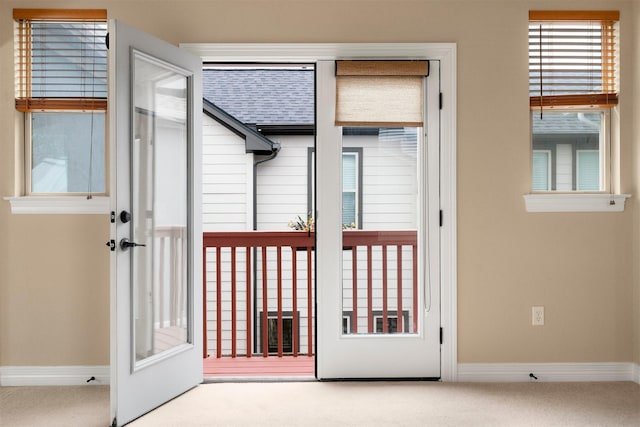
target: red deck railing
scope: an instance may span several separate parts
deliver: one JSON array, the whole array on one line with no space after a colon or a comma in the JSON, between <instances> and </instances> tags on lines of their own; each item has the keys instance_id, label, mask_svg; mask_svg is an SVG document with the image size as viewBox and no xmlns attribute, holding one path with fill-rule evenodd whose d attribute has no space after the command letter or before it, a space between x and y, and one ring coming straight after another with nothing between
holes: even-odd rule
<instances>
[{"instance_id":1,"label":"red deck railing","mask_svg":"<svg viewBox=\"0 0 640 427\"><path fill-rule=\"evenodd\" d=\"M262 357L268 357L270 353L268 338L269 308L275 305L277 332L277 351L270 351L280 357L284 355L284 339L285 299L291 311L290 318L293 333L290 354L295 357L299 355L300 339L297 333L300 327L299 307L306 311L306 356L313 356L313 263L315 234L301 231L267 232L249 231L245 232L203 232L204 358L208 357L208 321L207 317L209 284L213 283L215 306L215 357L252 357L255 338L260 344ZM350 333L358 333L359 279L358 268L366 264L366 333L389 332L390 275L396 283L395 304L396 331L417 330L417 233L413 230L374 231L370 230L343 230L343 251L350 252L352 289L351 294L352 308ZM403 253L407 249L411 255L411 290L411 320L405 325L403 303L403 272L406 268ZM376 330L374 303L381 305L381 310L382 331ZM256 309L261 308L259 332L255 332L253 305L255 299ZM223 354L223 338L231 342L227 352ZM389 254L395 254L395 269L388 259ZM230 321L223 319L223 311L230 312ZM359 262L359 253L364 253L365 263ZM213 257L212 265L208 266L208 255ZM380 277L374 279L374 269ZM380 256L374 256L374 247ZM207 274L214 273L214 280ZM239 352L238 345L245 349ZM254 333L262 335L254 338Z\"/></svg>"}]
</instances>

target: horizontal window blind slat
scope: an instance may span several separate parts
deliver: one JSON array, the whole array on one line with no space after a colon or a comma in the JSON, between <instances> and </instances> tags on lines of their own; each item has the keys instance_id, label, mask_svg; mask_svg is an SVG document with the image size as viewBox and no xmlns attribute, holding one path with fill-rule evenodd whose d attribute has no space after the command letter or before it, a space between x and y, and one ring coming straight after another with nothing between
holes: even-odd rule
<instances>
[{"instance_id":1,"label":"horizontal window blind slat","mask_svg":"<svg viewBox=\"0 0 640 427\"><path fill-rule=\"evenodd\" d=\"M610 107L618 104L618 95L614 93L600 93L602 94L580 95L568 95L546 96L530 96L530 108L549 107L582 107L586 106L603 107Z\"/></svg>"},{"instance_id":2,"label":"horizontal window blind slat","mask_svg":"<svg viewBox=\"0 0 640 427\"><path fill-rule=\"evenodd\" d=\"M574 10L570 11L550 10L531 10L529 13L529 20L532 21L618 21L620 16L619 11L607 10Z\"/></svg>"},{"instance_id":3,"label":"horizontal window blind slat","mask_svg":"<svg viewBox=\"0 0 640 427\"><path fill-rule=\"evenodd\" d=\"M105 109L107 88L107 55L105 41L107 30L105 19L107 12L90 12L69 15L38 13L34 15L24 12L17 15L18 25L16 33L16 108L21 111L66 110L76 109L83 110Z\"/></svg>"},{"instance_id":4,"label":"horizontal window blind slat","mask_svg":"<svg viewBox=\"0 0 640 427\"><path fill-rule=\"evenodd\" d=\"M44 111L49 110L68 111L72 110L89 111L97 111L102 110L106 111L107 105L107 100L103 98L99 99L84 98L82 99L65 99L43 98L34 98L30 99L16 99L16 110L23 112Z\"/></svg>"},{"instance_id":5,"label":"horizontal window blind slat","mask_svg":"<svg viewBox=\"0 0 640 427\"><path fill-rule=\"evenodd\" d=\"M616 72L617 62L617 48L614 20L597 18L596 16L616 16L617 12L605 11L601 14L596 14L591 11L572 11L568 14L543 11L541 16L530 10L530 20L539 22L529 22L529 86L532 106L546 106L613 105L617 104L617 95L613 97L617 92ZM553 21L552 16L563 16L567 22L558 23ZM590 19L578 19L588 15ZM542 16L546 18L533 19Z\"/></svg>"},{"instance_id":6,"label":"horizontal window blind slat","mask_svg":"<svg viewBox=\"0 0 640 427\"><path fill-rule=\"evenodd\" d=\"M107 18L107 9L13 9L13 20L80 20L85 21L90 20L105 21Z\"/></svg>"}]
</instances>

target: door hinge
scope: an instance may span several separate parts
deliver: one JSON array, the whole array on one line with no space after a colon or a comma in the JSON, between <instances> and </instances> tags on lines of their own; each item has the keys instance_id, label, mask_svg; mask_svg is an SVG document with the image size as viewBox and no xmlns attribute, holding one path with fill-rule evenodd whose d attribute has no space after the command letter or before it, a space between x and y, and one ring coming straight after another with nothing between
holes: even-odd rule
<instances>
[{"instance_id":1,"label":"door hinge","mask_svg":"<svg viewBox=\"0 0 640 427\"><path fill-rule=\"evenodd\" d=\"M443 329L441 326L440 331L440 344L443 344Z\"/></svg>"},{"instance_id":2,"label":"door hinge","mask_svg":"<svg viewBox=\"0 0 640 427\"><path fill-rule=\"evenodd\" d=\"M441 209L439 212L439 226L442 227L443 225L443 212Z\"/></svg>"},{"instance_id":3,"label":"door hinge","mask_svg":"<svg viewBox=\"0 0 640 427\"><path fill-rule=\"evenodd\" d=\"M106 246L108 246L112 252L116 250L116 243L114 239L112 239L106 242Z\"/></svg>"},{"instance_id":4,"label":"door hinge","mask_svg":"<svg viewBox=\"0 0 640 427\"><path fill-rule=\"evenodd\" d=\"M442 110L443 106L443 93L440 92L439 95L439 109Z\"/></svg>"},{"instance_id":5,"label":"door hinge","mask_svg":"<svg viewBox=\"0 0 640 427\"><path fill-rule=\"evenodd\" d=\"M114 417L114 418L111 424L111 427L117 427L118 423L117 425L117 417Z\"/></svg>"},{"instance_id":6,"label":"door hinge","mask_svg":"<svg viewBox=\"0 0 640 427\"><path fill-rule=\"evenodd\" d=\"M115 211L111 211L110 214L110 221L111 223L115 223L116 221L116 215Z\"/></svg>"}]
</instances>

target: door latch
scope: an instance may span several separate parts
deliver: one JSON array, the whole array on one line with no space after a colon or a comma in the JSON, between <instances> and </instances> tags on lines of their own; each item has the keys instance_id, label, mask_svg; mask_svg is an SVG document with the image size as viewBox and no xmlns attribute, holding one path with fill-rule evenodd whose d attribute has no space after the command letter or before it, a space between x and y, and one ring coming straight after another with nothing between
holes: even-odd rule
<instances>
[{"instance_id":1,"label":"door latch","mask_svg":"<svg viewBox=\"0 0 640 427\"><path fill-rule=\"evenodd\" d=\"M116 243L115 240L112 239L106 242L106 246L108 246L109 247L111 251L115 251L116 247Z\"/></svg>"},{"instance_id":2,"label":"door latch","mask_svg":"<svg viewBox=\"0 0 640 427\"><path fill-rule=\"evenodd\" d=\"M146 244L141 244L129 241L127 238L124 238L120 240L119 245L122 250L126 250L129 248L141 246L145 248Z\"/></svg>"}]
</instances>

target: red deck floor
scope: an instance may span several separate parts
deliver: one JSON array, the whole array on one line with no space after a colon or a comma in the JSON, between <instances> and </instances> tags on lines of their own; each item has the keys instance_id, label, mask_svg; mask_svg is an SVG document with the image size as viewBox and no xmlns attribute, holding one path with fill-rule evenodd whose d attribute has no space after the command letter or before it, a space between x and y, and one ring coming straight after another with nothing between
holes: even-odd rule
<instances>
[{"instance_id":1,"label":"red deck floor","mask_svg":"<svg viewBox=\"0 0 640 427\"><path fill-rule=\"evenodd\" d=\"M203 360L204 378L229 377L312 377L315 375L315 357L305 356L295 357L289 356L279 357L275 356L265 357L257 356L249 358L243 357L225 357L218 359L209 357Z\"/></svg>"}]
</instances>

